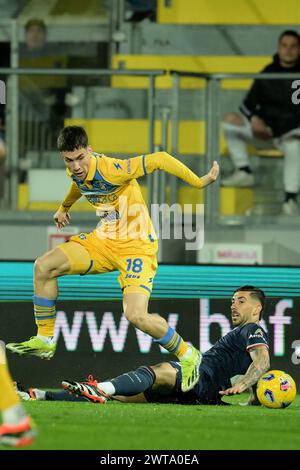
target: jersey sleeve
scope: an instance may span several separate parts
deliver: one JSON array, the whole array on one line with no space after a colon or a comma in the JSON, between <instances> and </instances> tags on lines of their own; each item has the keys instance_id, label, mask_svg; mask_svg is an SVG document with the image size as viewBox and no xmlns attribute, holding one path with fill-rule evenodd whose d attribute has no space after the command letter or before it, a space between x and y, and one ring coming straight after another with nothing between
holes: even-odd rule
<instances>
[{"instance_id":1,"label":"jersey sleeve","mask_svg":"<svg viewBox=\"0 0 300 470\"><path fill-rule=\"evenodd\" d=\"M261 346L262 345L268 347L268 340L267 336L265 332L260 326L256 324L252 324L247 330L245 333L246 333L246 350L249 351L253 348L257 346Z\"/></svg>"},{"instance_id":2,"label":"jersey sleeve","mask_svg":"<svg viewBox=\"0 0 300 470\"><path fill-rule=\"evenodd\" d=\"M144 166L144 155L127 159L120 159L103 156L99 159L98 164L98 169L102 175L105 180L113 184L117 185L121 185L132 179L135 179L145 175L146 174L146 170Z\"/></svg>"},{"instance_id":3,"label":"jersey sleeve","mask_svg":"<svg viewBox=\"0 0 300 470\"><path fill-rule=\"evenodd\" d=\"M75 182L73 181L67 194L61 204L58 210L62 212L68 212L72 205L80 198L82 194L81 193Z\"/></svg>"},{"instance_id":4,"label":"jersey sleeve","mask_svg":"<svg viewBox=\"0 0 300 470\"><path fill-rule=\"evenodd\" d=\"M111 183L114 184L120 185L131 179L135 179L150 173L156 170L162 170L183 180L192 186L199 188L203 187L202 179L192 172L188 167L178 160L170 155L166 152L156 152L156 153L144 155L123 160L106 157L102 157L99 162L100 167L99 169L105 179Z\"/></svg>"}]
</instances>

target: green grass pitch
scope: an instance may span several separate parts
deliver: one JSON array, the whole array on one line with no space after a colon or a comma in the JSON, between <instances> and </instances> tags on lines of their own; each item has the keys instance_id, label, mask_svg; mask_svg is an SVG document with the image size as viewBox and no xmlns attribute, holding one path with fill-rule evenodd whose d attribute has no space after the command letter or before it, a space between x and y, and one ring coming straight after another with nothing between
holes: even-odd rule
<instances>
[{"instance_id":1,"label":"green grass pitch","mask_svg":"<svg viewBox=\"0 0 300 470\"><path fill-rule=\"evenodd\" d=\"M242 407L237 404L246 397L233 397L225 399L233 406L218 407L214 406L189 406L158 404L125 404L113 402L103 405L88 403L52 402L25 402L25 406L38 425L39 434L36 444L29 449L51 450L76 449L121 450L213 450L267 450L272 449L285 450L300 449L300 435L299 431L300 413L300 394L289 408L276 410L259 407Z\"/></svg>"}]
</instances>

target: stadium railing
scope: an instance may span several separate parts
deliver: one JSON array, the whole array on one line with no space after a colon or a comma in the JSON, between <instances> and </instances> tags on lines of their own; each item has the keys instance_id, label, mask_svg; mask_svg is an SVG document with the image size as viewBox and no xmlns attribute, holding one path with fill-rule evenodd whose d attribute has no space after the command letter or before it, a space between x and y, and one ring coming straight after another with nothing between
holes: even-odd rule
<instances>
[{"instance_id":1,"label":"stadium railing","mask_svg":"<svg viewBox=\"0 0 300 470\"><path fill-rule=\"evenodd\" d=\"M165 74L165 70L114 70L104 69L100 70L90 69L50 69L46 68L38 69L27 69L15 67L13 68L1 68L1 75L8 78L7 82L6 99L6 114L9 118L6 125L6 137L8 144L8 150L9 154L7 159L9 178L9 193L7 197L11 209L18 209L18 204L19 144L19 94L18 77L26 75L72 76L81 76L96 77L122 75L131 75L147 77L149 82L147 97L148 137L148 152L153 152L155 148L154 131L155 133L155 109L156 81L157 77ZM148 178L147 183L150 196L152 192L152 181Z\"/></svg>"},{"instance_id":2,"label":"stadium railing","mask_svg":"<svg viewBox=\"0 0 300 470\"><path fill-rule=\"evenodd\" d=\"M249 73L245 74L227 73L209 74L178 70L172 70L171 75L173 79L172 98L168 107L162 109L161 122L161 145L175 155L181 154L179 138L180 134L190 135L193 128L193 133L201 133L197 141L203 151L198 151L194 154L205 156L205 168L209 167L218 156L225 153L224 141L220 146L220 92L223 82L256 79L297 79L296 74L259 74ZM155 137L156 118L158 114L156 97L157 85L157 80L166 74L166 70L141 70L115 69L111 70L77 69L37 69L5 68L1 70L2 76L9 77L7 81L7 110L9 117L7 121L7 138L10 155L7 160L9 167L9 195L10 208L18 209L18 182L19 134L18 77L25 74L42 75L113 76L121 77L126 76L146 77L149 81L147 104L147 124L144 128L148 135L147 151L152 152L157 148ZM185 121L190 125L184 130L184 121L179 119L179 108L180 82L182 78L201 82L201 93L205 92L205 104L204 121ZM206 219L208 223L218 219L225 212L220 209L220 190L218 182L213 191L205 191ZM159 189L165 186L165 182L156 176L147 177L148 203L157 202L163 202ZM177 188L177 182L175 178L170 178L170 203L178 202L187 188ZM277 157L279 152L264 152L258 155ZM189 136L186 140L191 145L192 141ZM192 201L202 203L202 195L199 201ZM172 132L167 132L169 126ZM171 138L168 145L169 134ZM203 90L203 81L205 85Z\"/></svg>"},{"instance_id":3,"label":"stadium railing","mask_svg":"<svg viewBox=\"0 0 300 470\"><path fill-rule=\"evenodd\" d=\"M170 73L173 77L172 120L172 142L171 147L174 154L178 152L179 105L180 97L180 82L181 78L195 78L205 82L205 147L206 165L209 169L215 160L223 153L225 149L220 148L220 91L222 86L222 82L228 80L245 80L254 79L260 80L264 79L273 80L298 80L298 75L294 73L255 73L220 73L212 74L198 73L187 71L171 70ZM205 191L205 206L206 220L209 224L219 217L220 211L220 178L214 187L214 191ZM171 178L171 204L177 199L177 182L176 178ZM276 157L282 155L275 151L271 151L261 152L257 153L261 156L267 156ZM291 87L291 99L294 90Z\"/></svg>"}]
</instances>

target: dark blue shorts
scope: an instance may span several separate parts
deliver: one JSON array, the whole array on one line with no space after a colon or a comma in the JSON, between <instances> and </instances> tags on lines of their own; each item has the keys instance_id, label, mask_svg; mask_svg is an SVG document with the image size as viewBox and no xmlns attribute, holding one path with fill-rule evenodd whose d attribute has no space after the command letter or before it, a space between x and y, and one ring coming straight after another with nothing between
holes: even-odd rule
<instances>
[{"instance_id":1,"label":"dark blue shorts","mask_svg":"<svg viewBox=\"0 0 300 470\"><path fill-rule=\"evenodd\" d=\"M177 370L176 383L172 391L155 390L149 389L144 392L147 401L161 403L173 403L189 405L197 405L201 404L210 405L218 405L222 404L221 397L219 394L220 387L215 384L210 377L201 367L199 368L200 376L199 381L192 390L184 393L182 392L181 388L182 378L180 362L170 361L169 364Z\"/></svg>"}]
</instances>

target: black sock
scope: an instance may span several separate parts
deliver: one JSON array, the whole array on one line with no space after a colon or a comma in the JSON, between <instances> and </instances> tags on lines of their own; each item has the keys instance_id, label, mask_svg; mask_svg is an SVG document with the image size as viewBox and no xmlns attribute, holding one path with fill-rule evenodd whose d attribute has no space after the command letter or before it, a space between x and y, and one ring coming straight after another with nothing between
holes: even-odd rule
<instances>
[{"instance_id":1,"label":"black sock","mask_svg":"<svg viewBox=\"0 0 300 470\"><path fill-rule=\"evenodd\" d=\"M63 391L54 392L46 391L45 398L45 400L50 401L67 401L78 402L87 401L84 397L80 397L73 395L69 394L66 390L61 390Z\"/></svg>"},{"instance_id":2,"label":"black sock","mask_svg":"<svg viewBox=\"0 0 300 470\"><path fill-rule=\"evenodd\" d=\"M121 375L111 380L110 380L114 386L116 390L115 395L133 396L139 393L143 392L152 386L155 381L155 373L150 367L142 366L134 371L129 372Z\"/></svg>"},{"instance_id":3,"label":"black sock","mask_svg":"<svg viewBox=\"0 0 300 470\"><path fill-rule=\"evenodd\" d=\"M287 202L292 199L292 201L293 199L296 203L297 193L286 192L285 197L285 202Z\"/></svg>"},{"instance_id":4,"label":"black sock","mask_svg":"<svg viewBox=\"0 0 300 470\"><path fill-rule=\"evenodd\" d=\"M239 170L239 171L243 171L249 174L252 174L252 171L250 167L248 166L242 166L244 167L240 167Z\"/></svg>"}]
</instances>

